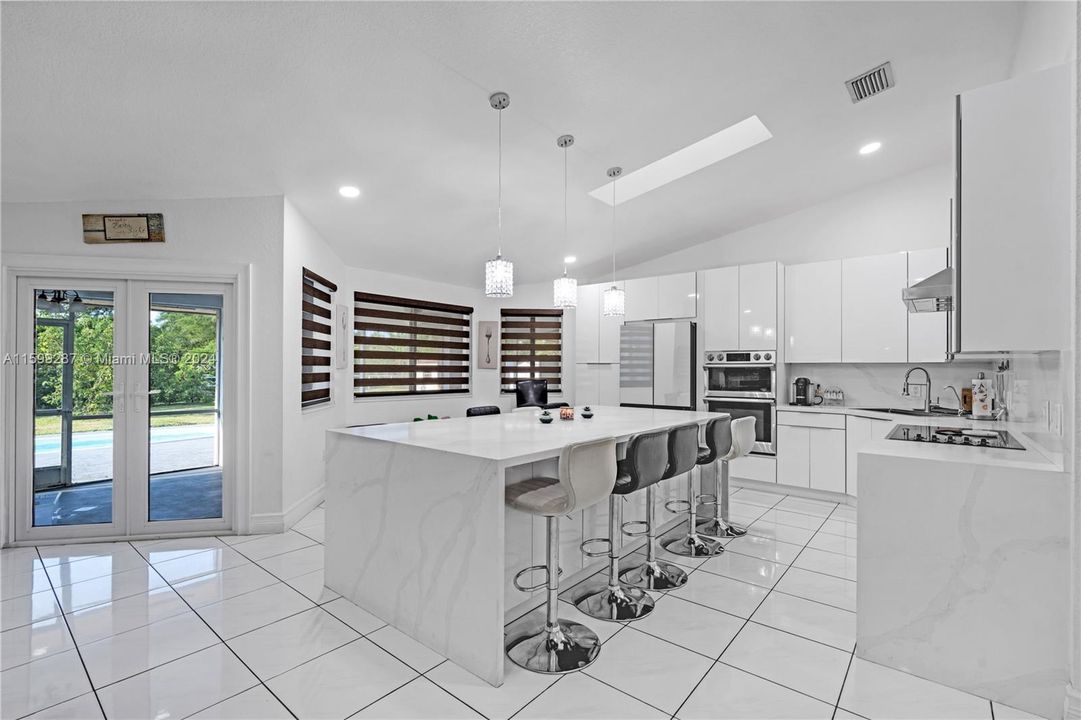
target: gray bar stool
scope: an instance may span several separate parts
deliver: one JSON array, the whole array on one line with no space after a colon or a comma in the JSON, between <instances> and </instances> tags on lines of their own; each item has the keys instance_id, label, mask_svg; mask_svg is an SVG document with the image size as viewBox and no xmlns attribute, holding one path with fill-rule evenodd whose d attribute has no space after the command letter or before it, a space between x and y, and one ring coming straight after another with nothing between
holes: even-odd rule
<instances>
[{"instance_id":1,"label":"gray bar stool","mask_svg":"<svg viewBox=\"0 0 1081 720\"><path fill-rule=\"evenodd\" d=\"M688 472L687 484L688 500L666 502L666 508L673 512L682 512L682 507L686 506L689 513L687 534L683 537L673 539L665 543L665 549L675 554L697 557L707 557L717 555L724 551L723 545L717 539L700 536L697 532L697 507L699 499L696 487L694 470L698 467L700 455L699 436L699 426L694 423L673 428L670 432L668 478ZM730 419L726 417L711 420L709 424Z\"/></svg>"},{"instance_id":2,"label":"gray bar stool","mask_svg":"<svg viewBox=\"0 0 1081 720\"><path fill-rule=\"evenodd\" d=\"M511 640L506 647L507 654L514 663L528 670L541 673L560 674L579 670L591 664L601 651L598 635L584 625L558 617L559 565L559 517L601 502L611 495L616 475L616 444L613 438L564 446L560 454L558 478L534 477L508 485L505 491L506 503L511 507L533 515L546 517L547 523L547 547L546 564L525 568L514 577L514 584L520 591L531 592L546 586L546 622L533 633ZM523 586L519 583L523 575L540 570L546 570L546 581L533 586Z\"/></svg>"},{"instance_id":3,"label":"gray bar stool","mask_svg":"<svg viewBox=\"0 0 1081 720\"><path fill-rule=\"evenodd\" d=\"M644 590L619 581L619 562L621 558L622 511L623 497L643 487L646 478L662 478L667 465L667 433L661 432L633 435L627 442L624 459L619 461L615 485L609 499L609 533L607 538L589 538L582 543L582 552L591 558L607 555L609 562L607 586L576 601L576 605L581 612L597 619L612 621L633 621L646 616L654 609L654 600ZM607 551L591 552L588 547L601 543L607 543Z\"/></svg>"},{"instance_id":4,"label":"gray bar stool","mask_svg":"<svg viewBox=\"0 0 1081 720\"><path fill-rule=\"evenodd\" d=\"M697 528L700 534L719 538L744 536L747 532L746 528L733 524L729 520L729 462L734 459L748 455L753 448L755 441L755 417L741 417L731 421L727 446L724 441L723 434L713 440L718 446L709 450L714 453L714 460L719 460L721 464L720 480L716 501L717 508L716 518L708 520ZM707 433L707 446L711 438Z\"/></svg>"},{"instance_id":5,"label":"gray bar stool","mask_svg":"<svg viewBox=\"0 0 1081 720\"><path fill-rule=\"evenodd\" d=\"M671 456L674 441L678 447L686 444L687 431L674 435L676 429L647 434L664 438L664 455L666 459L663 472L656 472L660 465L652 461L648 467L652 474L641 477L641 486L646 487L646 520L624 523L624 533L632 536L647 535L647 557L645 562L624 571L620 575L621 580L630 585L649 590L666 591L681 587L686 584L688 578L684 570L673 564L656 560L656 553L658 541L655 513L655 485L662 480L676 475L679 466L672 463ZM641 531L626 531L628 525L644 525L645 529ZM697 425L685 426L694 429L694 445L697 450Z\"/></svg>"}]
</instances>

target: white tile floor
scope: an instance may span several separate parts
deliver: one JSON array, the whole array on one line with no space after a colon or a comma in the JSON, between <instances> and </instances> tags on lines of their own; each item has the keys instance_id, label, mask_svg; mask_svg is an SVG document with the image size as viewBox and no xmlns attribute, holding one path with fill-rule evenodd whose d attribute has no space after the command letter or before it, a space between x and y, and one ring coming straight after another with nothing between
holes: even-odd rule
<instances>
[{"instance_id":1,"label":"white tile floor","mask_svg":"<svg viewBox=\"0 0 1081 720\"><path fill-rule=\"evenodd\" d=\"M323 586L324 512L317 508L290 532L273 536L205 538L11 549L0 554L0 715L4 718L464 718L981 718L1026 717L1019 712L916 677L854 658L856 517L853 508L745 489L733 493L732 516L749 525L751 535L727 542L727 553L704 561L665 556L690 571L689 585L659 598L653 615L634 624L613 624L584 618L566 601L561 615L589 623L604 642L599 660L583 672L557 678L525 672L509 664L505 685L493 688Z\"/></svg>"}]
</instances>

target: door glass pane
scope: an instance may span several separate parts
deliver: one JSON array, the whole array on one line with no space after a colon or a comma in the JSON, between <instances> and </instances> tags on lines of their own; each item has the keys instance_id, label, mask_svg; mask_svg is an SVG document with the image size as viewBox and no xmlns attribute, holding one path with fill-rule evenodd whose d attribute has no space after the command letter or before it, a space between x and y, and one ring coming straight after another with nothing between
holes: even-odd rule
<instances>
[{"instance_id":1,"label":"door glass pane","mask_svg":"<svg viewBox=\"0 0 1081 720\"><path fill-rule=\"evenodd\" d=\"M222 297L218 295L174 293L152 293L150 297L149 430L149 499L148 520L154 521L222 518L222 505L220 341Z\"/></svg>"},{"instance_id":2,"label":"door glass pane","mask_svg":"<svg viewBox=\"0 0 1081 720\"><path fill-rule=\"evenodd\" d=\"M108 292L66 289L35 289L34 440L34 526L95 524L112 522L113 473L113 384L114 324L113 294Z\"/></svg>"}]
</instances>

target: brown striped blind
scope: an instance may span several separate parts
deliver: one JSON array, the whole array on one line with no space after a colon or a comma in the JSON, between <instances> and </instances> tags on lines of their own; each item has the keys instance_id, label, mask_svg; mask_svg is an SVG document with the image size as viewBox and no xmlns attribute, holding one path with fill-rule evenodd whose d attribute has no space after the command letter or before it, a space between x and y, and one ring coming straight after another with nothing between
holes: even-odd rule
<instances>
[{"instance_id":1,"label":"brown striped blind","mask_svg":"<svg viewBox=\"0 0 1081 720\"><path fill-rule=\"evenodd\" d=\"M354 295L354 396L361 397L397 396L467 393L471 390L470 362L472 307L356 291Z\"/></svg>"},{"instance_id":2,"label":"brown striped blind","mask_svg":"<svg viewBox=\"0 0 1081 720\"><path fill-rule=\"evenodd\" d=\"M501 392L514 393L516 381L527 379L547 379L549 392L561 392L563 309L501 309L501 360L500 364Z\"/></svg>"},{"instance_id":3,"label":"brown striped blind","mask_svg":"<svg viewBox=\"0 0 1081 720\"><path fill-rule=\"evenodd\" d=\"M333 295L338 289L334 283L306 268L302 268L302 345L301 404L303 408L331 402L331 371L333 352Z\"/></svg>"}]
</instances>

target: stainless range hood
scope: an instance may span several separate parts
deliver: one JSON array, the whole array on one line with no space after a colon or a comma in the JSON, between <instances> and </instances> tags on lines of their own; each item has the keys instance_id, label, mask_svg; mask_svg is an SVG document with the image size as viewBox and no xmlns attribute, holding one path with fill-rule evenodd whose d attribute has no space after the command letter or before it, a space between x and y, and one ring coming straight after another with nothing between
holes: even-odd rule
<instances>
[{"instance_id":1,"label":"stainless range hood","mask_svg":"<svg viewBox=\"0 0 1081 720\"><path fill-rule=\"evenodd\" d=\"M953 275L953 269L948 267L913 285L902 290L902 298L910 313L936 312L951 311L953 307L954 286Z\"/></svg>"}]
</instances>

